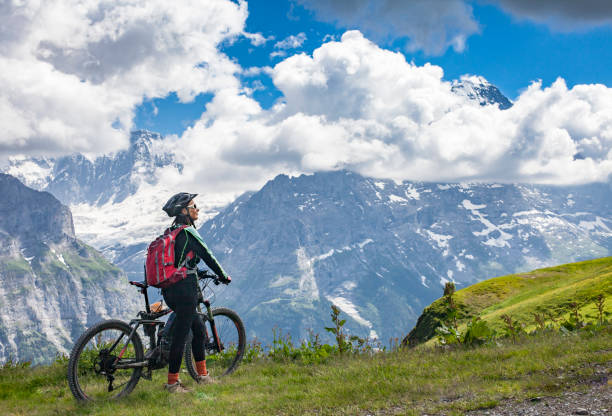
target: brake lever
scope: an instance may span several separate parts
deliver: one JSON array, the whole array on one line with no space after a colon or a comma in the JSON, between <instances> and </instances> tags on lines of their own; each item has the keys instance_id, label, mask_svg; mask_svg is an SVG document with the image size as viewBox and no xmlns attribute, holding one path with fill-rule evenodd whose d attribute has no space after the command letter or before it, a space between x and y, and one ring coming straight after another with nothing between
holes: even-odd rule
<instances>
[{"instance_id":1,"label":"brake lever","mask_svg":"<svg viewBox=\"0 0 612 416\"><path fill-rule=\"evenodd\" d=\"M208 277L210 277L212 276L208 274L207 270L200 270L199 268L197 275L198 275L198 279L202 280Z\"/></svg>"}]
</instances>

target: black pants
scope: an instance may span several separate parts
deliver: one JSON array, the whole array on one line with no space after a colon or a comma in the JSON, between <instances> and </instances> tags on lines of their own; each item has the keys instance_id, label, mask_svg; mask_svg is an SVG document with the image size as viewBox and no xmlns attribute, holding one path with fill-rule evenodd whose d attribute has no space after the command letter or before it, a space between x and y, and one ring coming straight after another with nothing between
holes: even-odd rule
<instances>
[{"instance_id":1,"label":"black pants","mask_svg":"<svg viewBox=\"0 0 612 416\"><path fill-rule=\"evenodd\" d=\"M169 373L178 373L179 371L184 350L186 338L191 328L193 335L192 346L193 356L196 361L204 360L205 356L204 351L204 339L205 329L204 324L196 312L196 308L198 299L197 280L195 275L189 275L188 277L161 291L164 299L167 304L176 314L174 322L172 326L172 341L169 354Z\"/></svg>"}]
</instances>

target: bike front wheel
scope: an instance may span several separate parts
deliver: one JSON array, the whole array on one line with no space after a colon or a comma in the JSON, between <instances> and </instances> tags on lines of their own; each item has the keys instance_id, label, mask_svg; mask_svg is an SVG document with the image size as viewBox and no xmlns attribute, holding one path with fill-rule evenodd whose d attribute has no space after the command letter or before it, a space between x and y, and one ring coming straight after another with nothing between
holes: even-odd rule
<instances>
[{"instance_id":1,"label":"bike front wheel","mask_svg":"<svg viewBox=\"0 0 612 416\"><path fill-rule=\"evenodd\" d=\"M204 345L205 354L208 372L214 377L221 377L231 374L238 366L243 357L246 346L246 334L244 326L241 319L237 313L230 309L226 308L213 308L212 313L214 320L214 327L217 332L220 344L220 351L216 344L213 333L213 326L204 313L202 316L206 330ZM190 337L185 349L185 361L188 371L192 378L197 379L197 372L192 350L191 337Z\"/></svg>"},{"instance_id":2,"label":"bike front wheel","mask_svg":"<svg viewBox=\"0 0 612 416\"><path fill-rule=\"evenodd\" d=\"M67 372L68 383L72 393L76 399L83 401L99 401L119 398L128 394L132 391L138 382L142 371L142 367L130 367L130 365L143 362L144 358L143 348L141 340L137 333L128 341L132 329L127 323L117 320L108 320L99 323L88 330L78 339L71 352Z\"/></svg>"}]
</instances>

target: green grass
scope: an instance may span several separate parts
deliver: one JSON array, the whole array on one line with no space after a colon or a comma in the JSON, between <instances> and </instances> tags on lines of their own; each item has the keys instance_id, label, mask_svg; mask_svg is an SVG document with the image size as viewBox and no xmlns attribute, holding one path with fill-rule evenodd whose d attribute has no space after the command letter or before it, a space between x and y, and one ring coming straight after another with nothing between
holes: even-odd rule
<instances>
[{"instance_id":1,"label":"green grass","mask_svg":"<svg viewBox=\"0 0 612 416\"><path fill-rule=\"evenodd\" d=\"M32 264L28 263L23 257L0 256L0 272L11 275L21 276L25 274L34 273L40 276L52 278L53 275L61 274L66 271L75 273L85 280L90 281L107 278L109 273L121 274L121 270L112 264L93 248L80 242L76 242L76 247L69 247L56 254L51 251L47 245L42 244L37 247L38 251L33 256ZM58 260L57 254L62 254L68 266Z\"/></svg>"},{"instance_id":2,"label":"green grass","mask_svg":"<svg viewBox=\"0 0 612 416\"><path fill-rule=\"evenodd\" d=\"M609 322L602 326L592 325L577 332L541 331L512 338L502 338L475 348L460 346L444 348L423 344L411 349L360 355L330 355L323 359L311 361L284 359L256 358L250 363L243 363L235 374L212 386L197 386L185 372L181 378L195 391L185 395L170 395L164 391L165 369L155 373L153 381L141 380L134 392L124 399L100 404L80 404L74 400L67 385L65 363L29 368L12 365L0 366L0 413L11 415L153 415L168 414L191 415L298 415L302 414L347 415L380 412L411 415L424 414L464 414L467 410L493 408L506 399L523 400L533 397L559 394L569 389L587 388L589 381L607 379L612 371L612 327ZM502 313L520 322L531 323L533 312L547 312L559 318L565 317L571 310L570 302L579 302L582 314L595 314L594 298L599 294L606 296L606 310L611 311L612 275L612 257L491 279L459 291L455 295L461 318L465 320L477 315L494 327L500 327ZM445 307L437 300L426 309L416 326L434 325L436 320L444 319Z\"/></svg>"},{"instance_id":3,"label":"green grass","mask_svg":"<svg viewBox=\"0 0 612 416\"><path fill-rule=\"evenodd\" d=\"M62 414L109 415L156 415L164 414L197 415L295 415L303 414L348 415L392 409L400 414L462 414L469 409L492 408L505 399L523 400L532 397L558 394L568 389L581 389L587 381L603 375L594 373L596 364L606 368L608 377L612 369L611 326L606 326L598 331L584 331L564 336L558 333L527 336L512 344L508 339L501 344L470 349L460 348L447 350L424 346L392 352L369 355L335 357L323 364L302 364L298 362L276 362L265 359L242 365L235 374L214 385L198 386L184 373L181 377L195 392L184 395L169 395L162 388L165 378L164 369L155 373L153 381L142 380L127 398L107 403L83 405L73 399L65 380L65 366L57 363L51 366L31 368L7 367L0 369L0 399L2 403L2 415L55 415Z\"/></svg>"},{"instance_id":4,"label":"green grass","mask_svg":"<svg viewBox=\"0 0 612 416\"><path fill-rule=\"evenodd\" d=\"M478 316L489 324L492 329L499 330L504 327L500 316L506 314L524 324L528 330L535 328L534 313L550 315L555 319L563 320L569 315L572 301L578 303L581 314L594 314L595 310L594 302L597 295L601 294L606 297L605 310L612 313L612 257L603 258L541 269L526 273L515 274L489 279L457 291L454 296L458 309L459 329L464 329L467 322L474 316ZM433 337L435 327L446 318L446 309L443 300L439 299L425 309L410 337L421 342L429 340ZM546 323L552 323L551 319L547 319Z\"/></svg>"},{"instance_id":5,"label":"green grass","mask_svg":"<svg viewBox=\"0 0 612 416\"><path fill-rule=\"evenodd\" d=\"M66 262L70 265L71 271L76 272L85 280L93 281L107 277L109 272L116 273L121 273L121 270L106 260L102 255L92 248L82 243L79 243L80 248L78 252L65 252L63 255Z\"/></svg>"},{"instance_id":6,"label":"green grass","mask_svg":"<svg viewBox=\"0 0 612 416\"><path fill-rule=\"evenodd\" d=\"M0 266L4 272L11 272L16 273L30 272L31 268L30 264L24 259L21 257L17 258L11 257L2 257L0 260Z\"/></svg>"}]
</instances>

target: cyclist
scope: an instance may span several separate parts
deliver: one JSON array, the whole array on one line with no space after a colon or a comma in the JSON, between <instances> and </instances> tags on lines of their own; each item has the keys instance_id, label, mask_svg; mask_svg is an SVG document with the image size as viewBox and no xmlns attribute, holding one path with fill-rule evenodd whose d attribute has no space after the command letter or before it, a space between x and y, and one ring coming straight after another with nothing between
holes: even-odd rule
<instances>
[{"instance_id":1,"label":"cyclist","mask_svg":"<svg viewBox=\"0 0 612 416\"><path fill-rule=\"evenodd\" d=\"M204 351L204 337L205 329L202 320L197 317L196 308L198 303L197 276L197 265L201 258L223 283L228 283L232 280L221 267L204 242L195 227L195 222L198 218L199 210L193 200L198 195L181 192L171 197L162 209L171 217L175 217L171 229L187 225L176 237L175 250L175 267L179 266L190 253L194 255L192 259L187 261L186 265L188 272L186 278L162 290L162 294L166 303L176 314L172 328L173 333L169 356L168 382L163 386L171 393L183 393L188 391L179 380L179 371L183 355L186 338L191 328L193 334L192 349L198 375L198 383L208 384L214 381L207 372Z\"/></svg>"}]
</instances>

